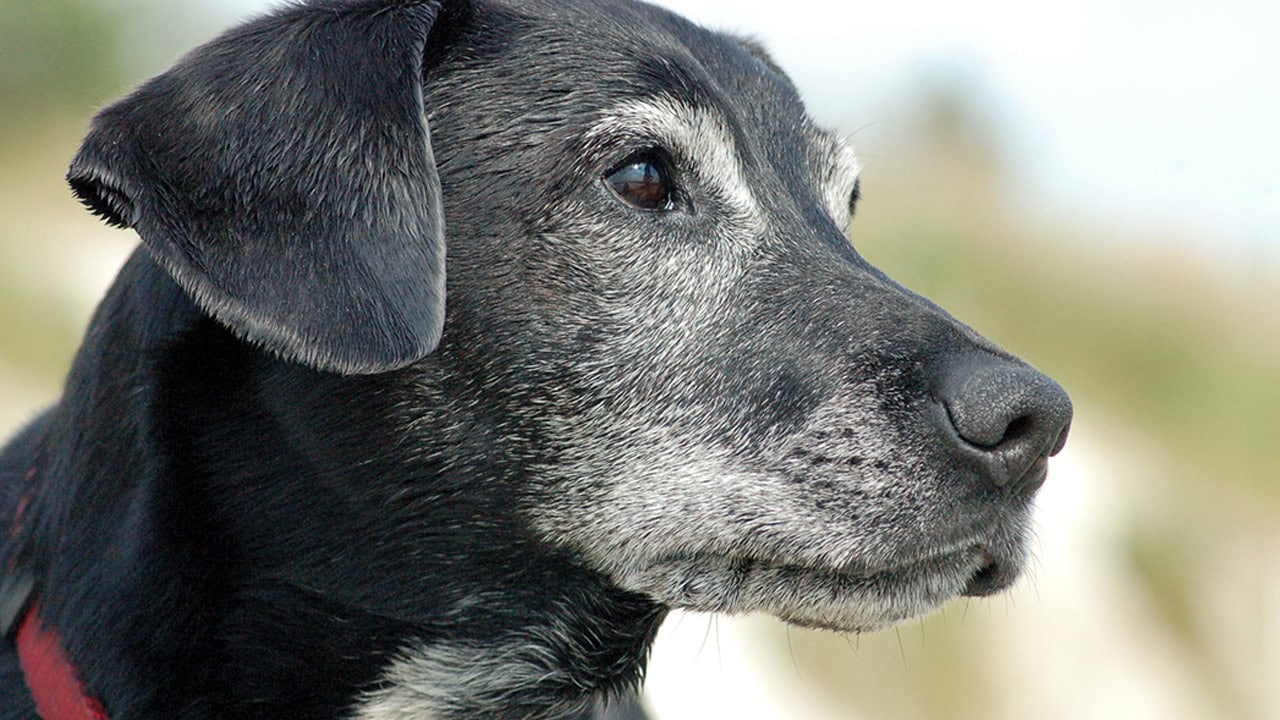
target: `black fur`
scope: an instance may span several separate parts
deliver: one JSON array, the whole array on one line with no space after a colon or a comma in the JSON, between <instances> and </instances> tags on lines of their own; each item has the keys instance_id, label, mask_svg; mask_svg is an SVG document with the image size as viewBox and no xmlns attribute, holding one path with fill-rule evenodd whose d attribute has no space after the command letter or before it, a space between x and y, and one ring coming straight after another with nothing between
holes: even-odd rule
<instances>
[{"instance_id":1,"label":"black fur","mask_svg":"<svg viewBox=\"0 0 1280 720\"><path fill-rule=\"evenodd\" d=\"M343 372L379 372L403 366L435 349L443 323L444 243L440 192L422 100L422 60L439 5L433 2L365 3L336 0L290 9L225 34L98 115L67 177L77 196L111 223L136 228L151 253L209 313L253 343L316 367Z\"/></svg>"},{"instance_id":2,"label":"black fur","mask_svg":"<svg viewBox=\"0 0 1280 720\"><path fill-rule=\"evenodd\" d=\"M962 448L928 395L957 356L1013 367L1002 379L1032 373L927 302L896 287L855 254L813 188L812 130L791 84L756 46L701 30L655 8L626 2L316 0L284 9L226 33L98 116L68 176L74 193L107 221L136 229L143 241L96 312L59 403L12 440L0 456L0 517L15 523L3 540L2 565L34 574L45 625L58 629L86 684L116 719L348 718L365 699L391 685L386 670L413 648L528 646L553 673L498 694L500 704L435 711L429 718L640 718L633 696L666 604L623 584L574 540L554 537L544 517L569 505L587 514L610 487L604 474L567 483L553 472L587 448L560 432L643 391L654 407L716 414L698 432L723 428L759 462L778 437L799 437L845 385L875 386L878 406L910 451L962 481L922 479L922 497L953 503L943 513L979 525L1018 526L1038 478L995 490L986 476L1010 457L1040 458L1065 434L1064 395L1036 379L1009 392L1049 396L1053 420L1020 450ZM667 312L670 304L639 267L675 251L714 257L715 198L699 199L704 217L666 219L622 208L600 181L601 172L654 141L645 134L583 137L604 111L659 95L702 108L736 108L728 127L768 202L769 219L802 229L788 235L771 228L749 265L777 269L733 286L734 309L691 355L668 353L672 371L646 365L671 324L633 311ZM34 714L11 648L0 649L0 720L33 720ZM638 357L605 358L608 372L634 368L635 378L606 393L594 385L608 341L628 332ZM826 492L842 483L796 476L797 492ZM781 454L782 463L832 464L816 451ZM1008 584L1017 568L978 589L986 593ZM862 574L857 582L889 582L887 575ZM623 455L598 432L590 441ZM1014 421L971 412L988 425Z\"/></svg>"}]
</instances>

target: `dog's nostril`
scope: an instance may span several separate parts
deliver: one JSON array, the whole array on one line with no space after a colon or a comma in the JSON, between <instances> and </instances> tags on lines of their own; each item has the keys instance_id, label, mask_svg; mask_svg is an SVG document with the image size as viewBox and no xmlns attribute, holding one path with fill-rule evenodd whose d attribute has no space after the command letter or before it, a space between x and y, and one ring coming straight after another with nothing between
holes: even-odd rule
<instances>
[{"instance_id":1,"label":"dog's nostril","mask_svg":"<svg viewBox=\"0 0 1280 720\"><path fill-rule=\"evenodd\" d=\"M1030 432L1036 420L1030 416L1024 415L1016 418L1009 423L1005 430L1003 435L996 444L997 445L1015 441Z\"/></svg>"},{"instance_id":2,"label":"dog's nostril","mask_svg":"<svg viewBox=\"0 0 1280 720\"><path fill-rule=\"evenodd\" d=\"M955 439L964 450L981 458L990 480L999 487L1012 483L1033 491L1043 479L1037 461L1061 450L1072 416L1072 405L1064 390L1050 378L1029 367L990 356L977 356L951 366L939 387L939 398L943 405Z\"/></svg>"}]
</instances>

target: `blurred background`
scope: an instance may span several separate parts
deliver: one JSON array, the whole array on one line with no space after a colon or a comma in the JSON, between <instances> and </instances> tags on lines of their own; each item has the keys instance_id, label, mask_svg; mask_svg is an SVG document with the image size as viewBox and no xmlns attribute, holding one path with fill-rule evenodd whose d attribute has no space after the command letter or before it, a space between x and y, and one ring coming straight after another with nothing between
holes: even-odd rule
<instances>
[{"instance_id":1,"label":"blurred background","mask_svg":"<svg viewBox=\"0 0 1280 720\"><path fill-rule=\"evenodd\" d=\"M655 650L647 700L659 718L937 719L1280 719L1280 100L1280 3L1244 0L1093 0L852 3L670 0L666 4L707 24L760 37L791 73L820 121L849 135L865 160L864 193L852 239L868 259L1061 381L1078 408L1072 437L1040 496L1035 564L1016 590L993 599L958 601L932 617L886 632L849 637L789 628L768 619L675 615ZM61 178L93 111L229 23L269 5L251 0L0 0L0 436L6 436L55 397L90 311L137 238L103 226L79 208Z\"/></svg>"}]
</instances>

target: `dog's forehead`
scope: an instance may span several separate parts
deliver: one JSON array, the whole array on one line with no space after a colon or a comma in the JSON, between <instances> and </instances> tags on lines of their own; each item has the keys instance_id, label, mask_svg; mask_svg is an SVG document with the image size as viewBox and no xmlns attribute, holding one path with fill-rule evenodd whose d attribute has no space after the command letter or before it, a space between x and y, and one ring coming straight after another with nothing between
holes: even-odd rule
<instances>
[{"instance_id":1,"label":"dog's forehead","mask_svg":"<svg viewBox=\"0 0 1280 720\"><path fill-rule=\"evenodd\" d=\"M481 7L480 16L489 15L490 36L503 36L495 70L510 81L523 76L522 88L540 87L542 95L536 99L543 110L576 115L607 111L634 101L645 101L658 97L713 112L725 118L736 134L749 133L769 146L771 155L784 151L787 144L806 154L832 154L838 142L812 124L793 84L757 43L705 28L660 7L631 0L570 0L552 3L541 0L509 0ZM509 94L503 102L516 102Z\"/></svg>"}]
</instances>

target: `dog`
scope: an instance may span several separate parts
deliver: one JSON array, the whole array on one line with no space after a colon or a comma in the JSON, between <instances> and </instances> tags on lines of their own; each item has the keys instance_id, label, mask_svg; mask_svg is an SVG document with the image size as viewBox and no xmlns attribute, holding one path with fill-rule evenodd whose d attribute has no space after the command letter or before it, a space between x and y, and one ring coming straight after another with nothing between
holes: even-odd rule
<instances>
[{"instance_id":1,"label":"dog","mask_svg":"<svg viewBox=\"0 0 1280 720\"><path fill-rule=\"evenodd\" d=\"M73 194L109 224L134 229L142 240L94 315L59 402L11 439L1 457L0 719L313 718L361 720L644 717L635 696L655 632L670 608L729 613L765 612L802 626L864 632L927 613L956 595L987 596L1011 585L1024 563L1032 502L1068 432L1072 405L1061 387L864 261L847 238L860 192L859 163L849 146L808 119L793 83L757 43L703 29L660 8L627 0L309 0L254 19L214 39L97 115L67 175Z\"/></svg>"}]
</instances>

